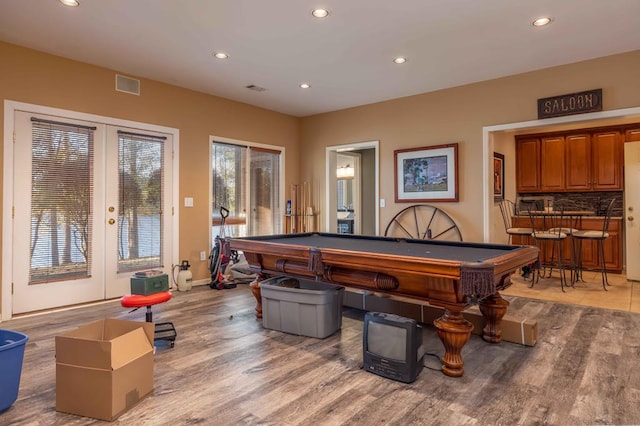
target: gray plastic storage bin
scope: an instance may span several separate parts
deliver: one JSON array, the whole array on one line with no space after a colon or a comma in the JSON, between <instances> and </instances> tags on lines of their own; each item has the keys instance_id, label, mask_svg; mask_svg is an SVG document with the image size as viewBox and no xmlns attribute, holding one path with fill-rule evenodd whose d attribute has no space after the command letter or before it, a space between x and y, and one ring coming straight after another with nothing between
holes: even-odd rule
<instances>
[{"instance_id":1,"label":"gray plastic storage bin","mask_svg":"<svg viewBox=\"0 0 640 426\"><path fill-rule=\"evenodd\" d=\"M294 334L318 338L325 338L341 328L342 318L342 304L344 292L344 287L336 285L308 280L298 279L300 288L281 287L277 284L285 277L275 277L260 282L263 314L263 327Z\"/></svg>"}]
</instances>

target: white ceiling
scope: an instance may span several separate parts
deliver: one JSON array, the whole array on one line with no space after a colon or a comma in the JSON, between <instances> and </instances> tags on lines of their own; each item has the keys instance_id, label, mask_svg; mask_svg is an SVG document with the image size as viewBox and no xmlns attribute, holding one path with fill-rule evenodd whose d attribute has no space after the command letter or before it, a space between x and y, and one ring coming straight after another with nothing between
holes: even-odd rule
<instances>
[{"instance_id":1,"label":"white ceiling","mask_svg":"<svg viewBox=\"0 0 640 426\"><path fill-rule=\"evenodd\" d=\"M297 116L304 116L387 100L608 55L640 49L640 0L207 0L80 0L80 7L66 8L56 0L0 0L0 40L109 68L128 75L148 78ZM553 16L553 24L543 28L534 28L530 22L542 15ZM324 21L312 18L310 11L320 6L328 8L332 13ZM224 61L214 59L211 52L223 50L231 56ZM406 56L409 61L399 66L391 61L396 56ZM245 87L251 84L266 88L262 93ZM300 89L301 82L311 83L311 89Z\"/></svg>"}]
</instances>

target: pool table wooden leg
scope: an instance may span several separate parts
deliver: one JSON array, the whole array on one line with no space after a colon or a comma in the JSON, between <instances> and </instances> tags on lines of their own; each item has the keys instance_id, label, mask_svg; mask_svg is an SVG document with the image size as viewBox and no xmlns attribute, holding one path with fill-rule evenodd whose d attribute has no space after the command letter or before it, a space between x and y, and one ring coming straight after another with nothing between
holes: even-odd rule
<instances>
[{"instance_id":1,"label":"pool table wooden leg","mask_svg":"<svg viewBox=\"0 0 640 426\"><path fill-rule=\"evenodd\" d=\"M257 274L256 279L249 284L251 291L257 302L255 310L257 319L262 319L263 315L262 308L262 302L260 284L259 286L260 281L264 280L264 278L261 274Z\"/></svg>"},{"instance_id":2,"label":"pool table wooden leg","mask_svg":"<svg viewBox=\"0 0 640 426\"><path fill-rule=\"evenodd\" d=\"M464 372L461 351L463 347L469 339L473 328L473 325L463 317L461 312L457 312L446 309L444 315L434 321L434 325L437 329L437 333L445 348L445 353L441 363L443 363L442 370L444 374L453 377L458 377L462 376Z\"/></svg>"},{"instance_id":3,"label":"pool table wooden leg","mask_svg":"<svg viewBox=\"0 0 640 426\"><path fill-rule=\"evenodd\" d=\"M502 319L506 313L508 308L509 302L502 298L501 294L497 293L483 299L479 303L479 308L486 322L486 324L483 330L483 339L488 342L493 343L500 343L502 340L502 329L501 325Z\"/></svg>"}]
</instances>

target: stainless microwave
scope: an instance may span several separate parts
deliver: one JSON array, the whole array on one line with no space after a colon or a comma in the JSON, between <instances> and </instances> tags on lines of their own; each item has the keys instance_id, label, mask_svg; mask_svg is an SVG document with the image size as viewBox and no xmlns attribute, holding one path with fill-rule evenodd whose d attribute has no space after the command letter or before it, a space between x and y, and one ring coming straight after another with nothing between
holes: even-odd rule
<instances>
[{"instance_id":1,"label":"stainless microwave","mask_svg":"<svg viewBox=\"0 0 640 426\"><path fill-rule=\"evenodd\" d=\"M543 195L539 196L527 196L517 197L516 202L515 214L527 214L528 210L540 211L544 210L546 206L547 207L553 207L554 201L554 197L548 195L544 196Z\"/></svg>"}]
</instances>

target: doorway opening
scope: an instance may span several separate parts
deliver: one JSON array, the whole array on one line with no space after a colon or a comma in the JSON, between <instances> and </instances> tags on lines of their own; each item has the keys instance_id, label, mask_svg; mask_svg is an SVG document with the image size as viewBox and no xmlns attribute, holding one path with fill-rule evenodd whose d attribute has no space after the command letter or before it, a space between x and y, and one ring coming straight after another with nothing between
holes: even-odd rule
<instances>
[{"instance_id":1,"label":"doorway opening","mask_svg":"<svg viewBox=\"0 0 640 426\"><path fill-rule=\"evenodd\" d=\"M336 174L337 178L337 233L362 234L362 212L360 191L361 187L361 154L350 152L348 153L338 153Z\"/></svg>"},{"instance_id":2,"label":"doorway opening","mask_svg":"<svg viewBox=\"0 0 640 426\"><path fill-rule=\"evenodd\" d=\"M358 143L326 147L325 197L324 228L327 232L344 232L365 235L379 235L379 185L378 181L379 171L379 141L371 141Z\"/></svg>"},{"instance_id":3,"label":"doorway opening","mask_svg":"<svg viewBox=\"0 0 640 426\"><path fill-rule=\"evenodd\" d=\"M510 162L505 159L505 198L515 198L515 168L514 164L515 148L514 135L526 132L543 132L585 127L604 126L637 122L640 118L640 107L630 108L555 118L512 123L490 126L484 126L483 131L483 180L485 184L483 188L483 236L484 242L495 242L498 230L503 229L498 205L494 203L493 182L493 156L497 144L513 151ZM511 148L506 143L507 139L511 141ZM623 250L626 245L623 241Z\"/></svg>"}]
</instances>

